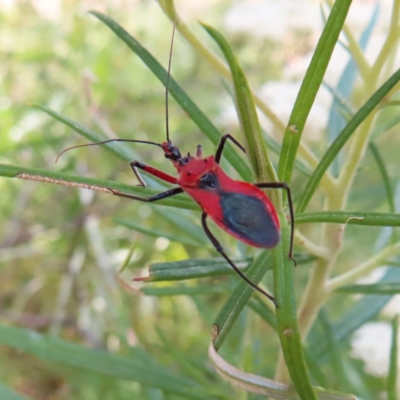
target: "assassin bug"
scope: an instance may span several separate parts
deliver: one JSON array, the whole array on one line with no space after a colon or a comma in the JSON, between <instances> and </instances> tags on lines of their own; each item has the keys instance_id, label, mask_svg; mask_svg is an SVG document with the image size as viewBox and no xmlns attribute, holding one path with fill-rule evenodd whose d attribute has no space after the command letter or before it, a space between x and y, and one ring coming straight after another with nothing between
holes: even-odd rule
<instances>
[{"instance_id":1,"label":"assassin bug","mask_svg":"<svg viewBox=\"0 0 400 400\"><path fill-rule=\"evenodd\" d=\"M57 160L65 152L74 148L97 145L113 142L127 142L142 143L160 147L164 152L164 156L171 161L177 171L177 178L155 168L137 161L130 162L131 167L142 187L146 185L140 174L139 169L164 181L179 186L146 198L121 192L115 189L108 188L114 195L146 202L152 202L170 197L185 192L198 203L202 210L201 220L203 229L215 248L240 276L250 285L275 303L275 298L251 281L230 259L219 242L210 230L207 223L208 216L222 229L234 237L249 245L260 248L274 248L280 240L280 225L276 211L271 201L261 189L284 189L287 195L291 220L291 230L290 245L288 257L296 264L292 254L294 229L294 215L290 187L284 182L251 183L234 180L227 175L219 165L226 141L229 140L245 153L244 147L233 137L229 134L222 136L215 154L208 157L203 157L201 144L197 146L195 156L182 156L178 147L173 145L170 140L168 114L168 87L170 74L175 27L174 23L171 43L165 94L166 106L166 141L162 143L141 140L119 139L112 139L100 142L74 146L65 149L58 155Z\"/></svg>"}]
</instances>

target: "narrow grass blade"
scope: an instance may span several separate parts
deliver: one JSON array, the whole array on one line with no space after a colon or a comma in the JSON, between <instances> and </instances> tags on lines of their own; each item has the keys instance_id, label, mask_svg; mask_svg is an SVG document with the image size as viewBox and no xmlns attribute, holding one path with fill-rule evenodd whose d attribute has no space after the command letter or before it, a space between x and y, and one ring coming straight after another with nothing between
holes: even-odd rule
<instances>
[{"instance_id":1,"label":"narrow grass blade","mask_svg":"<svg viewBox=\"0 0 400 400\"><path fill-rule=\"evenodd\" d=\"M398 400L397 391L398 364L398 341L399 323L399 319L398 314L392 321L392 340L390 354L390 362L388 375L387 380L387 384L388 400Z\"/></svg>"},{"instance_id":2,"label":"narrow grass blade","mask_svg":"<svg viewBox=\"0 0 400 400\"><path fill-rule=\"evenodd\" d=\"M79 134L93 142L100 142L111 138L101 134L97 133L82 125L66 116L63 115L42 105L33 104L32 106L37 109L41 110L60 122L68 126ZM138 158L137 154L127 143L121 142L113 142L100 145L124 161L128 163ZM156 179L145 173L142 177L146 184L152 187L160 188L161 187L169 187L166 183Z\"/></svg>"},{"instance_id":3,"label":"narrow grass blade","mask_svg":"<svg viewBox=\"0 0 400 400\"><path fill-rule=\"evenodd\" d=\"M203 277L223 275L235 273L231 266L222 258L213 258L211 259L203 259L199 260L191 259L182 261L152 264L149 269L149 276L143 280L147 282L170 281L191 279ZM232 258L233 262L241 269L246 269L249 265L252 259L238 259Z\"/></svg>"},{"instance_id":4,"label":"narrow grass blade","mask_svg":"<svg viewBox=\"0 0 400 400\"><path fill-rule=\"evenodd\" d=\"M256 313L269 325L275 330L277 330L277 325L276 316L274 312L269 308L266 305L259 297L254 296L248 301L247 305Z\"/></svg>"},{"instance_id":5,"label":"narrow grass blade","mask_svg":"<svg viewBox=\"0 0 400 400\"><path fill-rule=\"evenodd\" d=\"M352 92L354 83L357 76L357 65L353 58L351 57L346 66L342 74L335 90L344 101L348 100ZM329 117L327 127L327 136L330 144L335 140L338 133L344 128L346 121L341 114L340 108L341 109L343 102L338 99L334 98L329 114ZM378 3L372 13L370 20L361 35L359 45L361 50L365 50L377 21L379 13L380 5ZM336 158L333 164L335 177L338 173L339 165Z\"/></svg>"},{"instance_id":6,"label":"narrow grass blade","mask_svg":"<svg viewBox=\"0 0 400 400\"><path fill-rule=\"evenodd\" d=\"M232 75L235 94L235 102L242 132L245 139L245 147L247 155L252 165L256 181L261 182L276 180L275 172L269 159L258 118L252 95L245 76L241 68L228 43L222 35L213 28L205 24L201 25L219 46L227 61Z\"/></svg>"},{"instance_id":7,"label":"narrow grass blade","mask_svg":"<svg viewBox=\"0 0 400 400\"><path fill-rule=\"evenodd\" d=\"M189 287L185 286L163 287L145 287L140 290L145 295L160 297L165 296L171 297L172 296L187 296L206 295L210 296L211 295L225 293L229 291L229 287L213 286L208 285L206 286L201 286Z\"/></svg>"},{"instance_id":8,"label":"narrow grass blade","mask_svg":"<svg viewBox=\"0 0 400 400\"><path fill-rule=\"evenodd\" d=\"M130 358L124 358L118 355L92 349L56 338L28 330L8 326L0 325L0 343L18 350L32 354L42 359L70 366L84 370L120 379L130 380L175 394L184 398L206 400L210 398L207 394L203 392L201 387L191 380L177 376L169 370L162 367L144 363Z\"/></svg>"},{"instance_id":9,"label":"narrow grass blade","mask_svg":"<svg viewBox=\"0 0 400 400\"><path fill-rule=\"evenodd\" d=\"M350 285L344 286L336 290L337 293L344 294L367 294L392 295L400 293L400 282L387 282L383 283L373 284L368 284Z\"/></svg>"},{"instance_id":10,"label":"narrow grass blade","mask_svg":"<svg viewBox=\"0 0 400 400\"><path fill-rule=\"evenodd\" d=\"M371 136L371 140L374 140L383 133L390 130L398 124L400 123L400 115L396 115L396 116L392 118L384 123L382 123L373 129Z\"/></svg>"},{"instance_id":11,"label":"narrow grass blade","mask_svg":"<svg viewBox=\"0 0 400 400\"><path fill-rule=\"evenodd\" d=\"M248 285L245 281L241 281L234 290L232 294L220 311L213 324L213 330L212 339L214 348L218 350L221 346L236 320L254 292L254 289ZM268 251L264 251L259 255L251 265L246 274L249 279L257 285L265 274L265 268L269 269L272 265L271 258L271 253ZM239 264L235 261L236 265Z\"/></svg>"},{"instance_id":12,"label":"narrow grass blade","mask_svg":"<svg viewBox=\"0 0 400 400\"><path fill-rule=\"evenodd\" d=\"M322 81L334 48L337 42L352 0L336 0L326 23L303 81L291 114L284 138L280 160L279 159L278 175L280 180L289 183L291 178L294 162L306 121Z\"/></svg>"},{"instance_id":13,"label":"narrow grass blade","mask_svg":"<svg viewBox=\"0 0 400 400\"><path fill-rule=\"evenodd\" d=\"M333 329L331 322L326 312L323 308L319 314L318 318L323 328L325 336L327 340L328 348L333 374L336 381L336 387L340 390L350 390L349 384L343 363L340 349L338 344L335 340Z\"/></svg>"},{"instance_id":14,"label":"narrow grass blade","mask_svg":"<svg viewBox=\"0 0 400 400\"><path fill-rule=\"evenodd\" d=\"M211 343L208 353L210 360L217 371L222 377L233 385L244 389L248 392L270 397L274 399L299 399L296 389L292 386L273 381L273 380L245 372L238 369L224 360L216 351ZM350 394L346 394L319 388L314 388L318 394L318 399L323 400L356 400L356 397Z\"/></svg>"},{"instance_id":15,"label":"narrow grass blade","mask_svg":"<svg viewBox=\"0 0 400 400\"><path fill-rule=\"evenodd\" d=\"M9 400L28 400L28 398L18 393L6 386L2 383L0 381L0 399Z\"/></svg>"},{"instance_id":16,"label":"narrow grass blade","mask_svg":"<svg viewBox=\"0 0 400 400\"><path fill-rule=\"evenodd\" d=\"M32 108L33 107L46 113L53 118L58 121L66 125L76 132L92 142L98 142L106 140L110 138L102 134L96 132L84 126L68 117L48 108L47 106L36 104L32 104ZM123 142L117 143L110 142L101 146L103 147L124 161L128 163L136 159L136 153Z\"/></svg>"},{"instance_id":17,"label":"narrow grass blade","mask_svg":"<svg viewBox=\"0 0 400 400\"><path fill-rule=\"evenodd\" d=\"M400 226L400 216L399 214L371 212L351 211L321 211L323 212L303 213L296 214L296 224L313 223L317 222L320 223L332 223L371 226Z\"/></svg>"},{"instance_id":18,"label":"narrow grass blade","mask_svg":"<svg viewBox=\"0 0 400 400\"><path fill-rule=\"evenodd\" d=\"M157 238L159 237L163 237L173 242L177 242L186 245L197 247L204 247L204 243L197 241L192 238L188 238L184 236L172 235L166 232L164 232L158 229L154 229L146 228L141 224L136 223L131 220L122 219L118 218L114 218L113 221L118 224L141 233L145 235Z\"/></svg>"},{"instance_id":19,"label":"narrow grass blade","mask_svg":"<svg viewBox=\"0 0 400 400\"><path fill-rule=\"evenodd\" d=\"M306 361L311 374L315 381L322 387L327 387L328 385L328 381L322 371L317 361L310 353L306 348L304 348L304 352Z\"/></svg>"},{"instance_id":20,"label":"narrow grass blade","mask_svg":"<svg viewBox=\"0 0 400 400\"><path fill-rule=\"evenodd\" d=\"M200 218L197 216L195 223L191 215L186 214L181 210L163 209L158 207L155 203L152 208L154 212L162 218L170 223L171 227L184 233L189 237L197 241L202 243L204 247L210 246L210 242L201 226L198 225L197 222Z\"/></svg>"},{"instance_id":21,"label":"narrow grass blade","mask_svg":"<svg viewBox=\"0 0 400 400\"><path fill-rule=\"evenodd\" d=\"M138 56L161 82L165 87L167 80L167 72L157 60L134 38L124 29L109 17L96 11L89 12L106 25ZM220 142L221 135L219 131L183 90L171 76L169 80L169 91L182 108L190 117L200 130L204 132L211 142L216 145ZM244 180L250 181L252 177L251 171L245 162L231 146L227 146L224 155Z\"/></svg>"},{"instance_id":22,"label":"narrow grass blade","mask_svg":"<svg viewBox=\"0 0 400 400\"><path fill-rule=\"evenodd\" d=\"M279 155L281 152L282 147L271 137L266 133L263 130L263 135L268 148L270 150L276 154ZM300 160L296 159L294 163L294 168L309 178L312 174L312 170L304 163Z\"/></svg>"},{"instance_id":23,"label":"narrow grass blade","mask_svg":"<svg viewBox=\"0 0 400 400\"><path fill-rule=\"evenodd\" d=\"M23 179L33 180L37 181L93 190L108 194L112 194L108 188L115 189L125 193L146 197L159 193L160 190L131 186L113 181L103 180L95 178L84 177L60 172L54 172L36 168L21 166L17 166L5 164L0 164L0 176ZM181 194L159 201L158 204L187 209L195 210L199 210L199 206L186 196Z\"/></svg>"},{"instance_id":24,"label":"narrow grass blade","mask_svg":"<svg viewBox=\"0 0 400 400\"><path fill-rule=\"evenodd\" d=\"M400 68L381 86L359 110L349 122L329 148L325 154L308 182L299 202L297 211L300 213L305 210L322 177L339 152L347 142L356 129L374 110L396 84L400 79Z\"/></svg>"},{"instance_id":25,"label":"narrow grass blade","mask_svg":"<svg viewBox=\"0 0 400 400\"><path fill-rule=\"evenodd\" d=\"M385 188L387 200L390 212L394 214L396 212L395 208L395 204L394 195L389 175L387 171L385 163L378 149L378 148L374 142L370 142L369 147L374 157L382 177L382 180Z\"/></svg>"}]
</instances>

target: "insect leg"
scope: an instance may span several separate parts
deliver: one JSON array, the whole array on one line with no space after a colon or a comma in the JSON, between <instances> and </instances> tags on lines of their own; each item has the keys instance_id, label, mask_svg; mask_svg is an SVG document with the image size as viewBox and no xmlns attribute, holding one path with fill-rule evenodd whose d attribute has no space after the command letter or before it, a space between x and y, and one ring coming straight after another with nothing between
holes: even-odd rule
<instances>
[{"instance_id":1,"label":"insect leg","mask_svg":"<svg viewBox=\"0 0 400 400\"><path fill-rule=\"evenodd\" d=\"M288 257L293 261L295 266L298 265L293 257L293 251L294 229L294 216L293 205L290 187L285 183L283 182L269 182L267 183L255 183L254 185L259 188L283 189L286 191L288 199L289 209L291 221L291 227L290 246L289 253Z\"/></svg>"},{"instance_id":2,"label":"insect leg","mask_svg":"<svg viewBox=\"0 0 400 400\"><path fill-rule=\"evenodd\" d=\"M220 253L231 266L239 276L255 289L270 299L278 307L273 296L269 294L254 283L234 264L226 254L223 249L223 248L219 242L212 233L209 228L206 221L207 213L203 211L202 216L202 225L205 232L217 251Z\"/></svg>"},{"instance_id":3,"label":"insect leg","mask_svg":"<svg viewBox=\"0 0 400 400\"><path fill-rule=\"evenodd\" d=\"M153 167L149 166L137 161L133 161L129 163L135 175L138 179L141 185L138 186L141 186L146 187L146 185L143 179L138 170L139 169L141 169L146 172L162 180L173 184L177 184L177 180L176 178L157 169Z\"/></svg>"},{"instance_id":4,"label":"insect leg","mask_svg":"<svg viewBox=\"0 0 400 400\"><path fill-rule=\"evenodd\" d=\"M245 153L246 153L245 149L234 137L229 134L228 134L221 136L221 140L218 146L217 150L215 154L215 160L217 164L219 164L222 154L223 150L227 140L229 139Z\"/></svg>"},{"instance_id":5,"label":"insect leg","mask_svg":"<svg viewBox=\"0 0 400 400\"><path fill-rule=\"evenodd\" d=\"M183 192L183 188L177 187L179 188L174 188L160 193L149 197L148 198L129 194L121 192L118 190L110 188L107 188L116 196L128 198L144 202L152 202L170 197L179 194Z\"/></svg>"}]
</instances>

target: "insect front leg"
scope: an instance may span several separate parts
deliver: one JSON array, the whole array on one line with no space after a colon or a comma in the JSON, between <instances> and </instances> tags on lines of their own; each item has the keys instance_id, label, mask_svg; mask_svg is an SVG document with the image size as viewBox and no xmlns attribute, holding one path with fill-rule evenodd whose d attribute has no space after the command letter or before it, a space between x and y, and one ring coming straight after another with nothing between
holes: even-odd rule
<instances>
[{"instance_id":1,"label":"insect front leg","mask_svg":"<svg viewBox=\"0 0 400 400\"><path fill-rule=\"evenodd\" d=\"M135 175L138 179L141 184L140 186L146 187L146 184L138 170L139 169L141 169L146 172L162 180L173 184L177 184L177 179L174 177L159 170L155 168L142 163L138 161L133 161L129 163Z\"/></svg>"},{"instance_id":2,"label":"insect front leg","mask_svg":"<svg viewBox=\"0 0 400 400\"><path fill-rule=\"evenodd\" d=\"M218 146L217 150L215 154L215 160L217 164L219 164L226 142L228 139L230 140L237 146L245 153L246 153L246 151L244 147L232 136L230 134L226 134L221 137L221 140Z\"/></svg>"},{"instance_id":3,"label":"insect front leg","mask_svg":"<svg viewBox=\"0 0 400 400\"><path fill-rule=\"evenodd\" d=\"M132 161L130 164L131 168L143 187L147 186L146 185L138 170L141 169L146 172L162 180L173 184L177 184L177 180L176 178L161 171L153 167L144 164L137 161ZM183 192L183 189L179 187L180 188L174 188L149 197L148 198L129 194L121 192L119 190L108 188L114 195L118 196L132 199L145 202L151 202L167 198Z\"/></svg>"},{"instance_id":4,"label":"insect front leg","mask_svg":"<svg viewBox=\"0 0 400 400\"><path fill-rule=\"evenodd\" d=\"M222 255L240 277L256 290L267 297L274 302L275 306L278 307L276 303L275 298L262 289L250 280L230 259L225 252L222 246L212 233L209 228L206 221L208 213L204 212L202 214L202 225L205 232L217 251Z\"/></svg>"},{"instance_id":5,"label":"insect front leg","mask_svg":"<svg viewBox=\"0 0 400 400\"><path fill-rule=\"evenodd\" d=\"M288 257L293 261L295 266L298 265L293 257L293 252L294 230L294 216L293 205L290 187L286 183L282 182L268 182L266 183L255 183L254 185L259 188L282 189L286 191L287 195L291 222L291 226L290 247Z\"/></svg>"}]
</instances>

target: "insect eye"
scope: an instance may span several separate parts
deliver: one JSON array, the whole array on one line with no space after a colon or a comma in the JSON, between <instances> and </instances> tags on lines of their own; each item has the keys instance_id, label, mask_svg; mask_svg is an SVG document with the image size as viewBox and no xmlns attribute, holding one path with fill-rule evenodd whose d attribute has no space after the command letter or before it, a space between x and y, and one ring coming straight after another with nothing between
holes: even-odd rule
<instances>
[{"instance_id":1,"label":"insect eye","mask_svg":"<svg viewBox=\"0 0 400 400\"><path fill-rule=\"evenodd\" d=\"M211 173L212 172L208 172L202 176L199 181L200 185L198 185L202 188L216 188L218 184L215 174Z\"/></svg>"}]
</instances>

